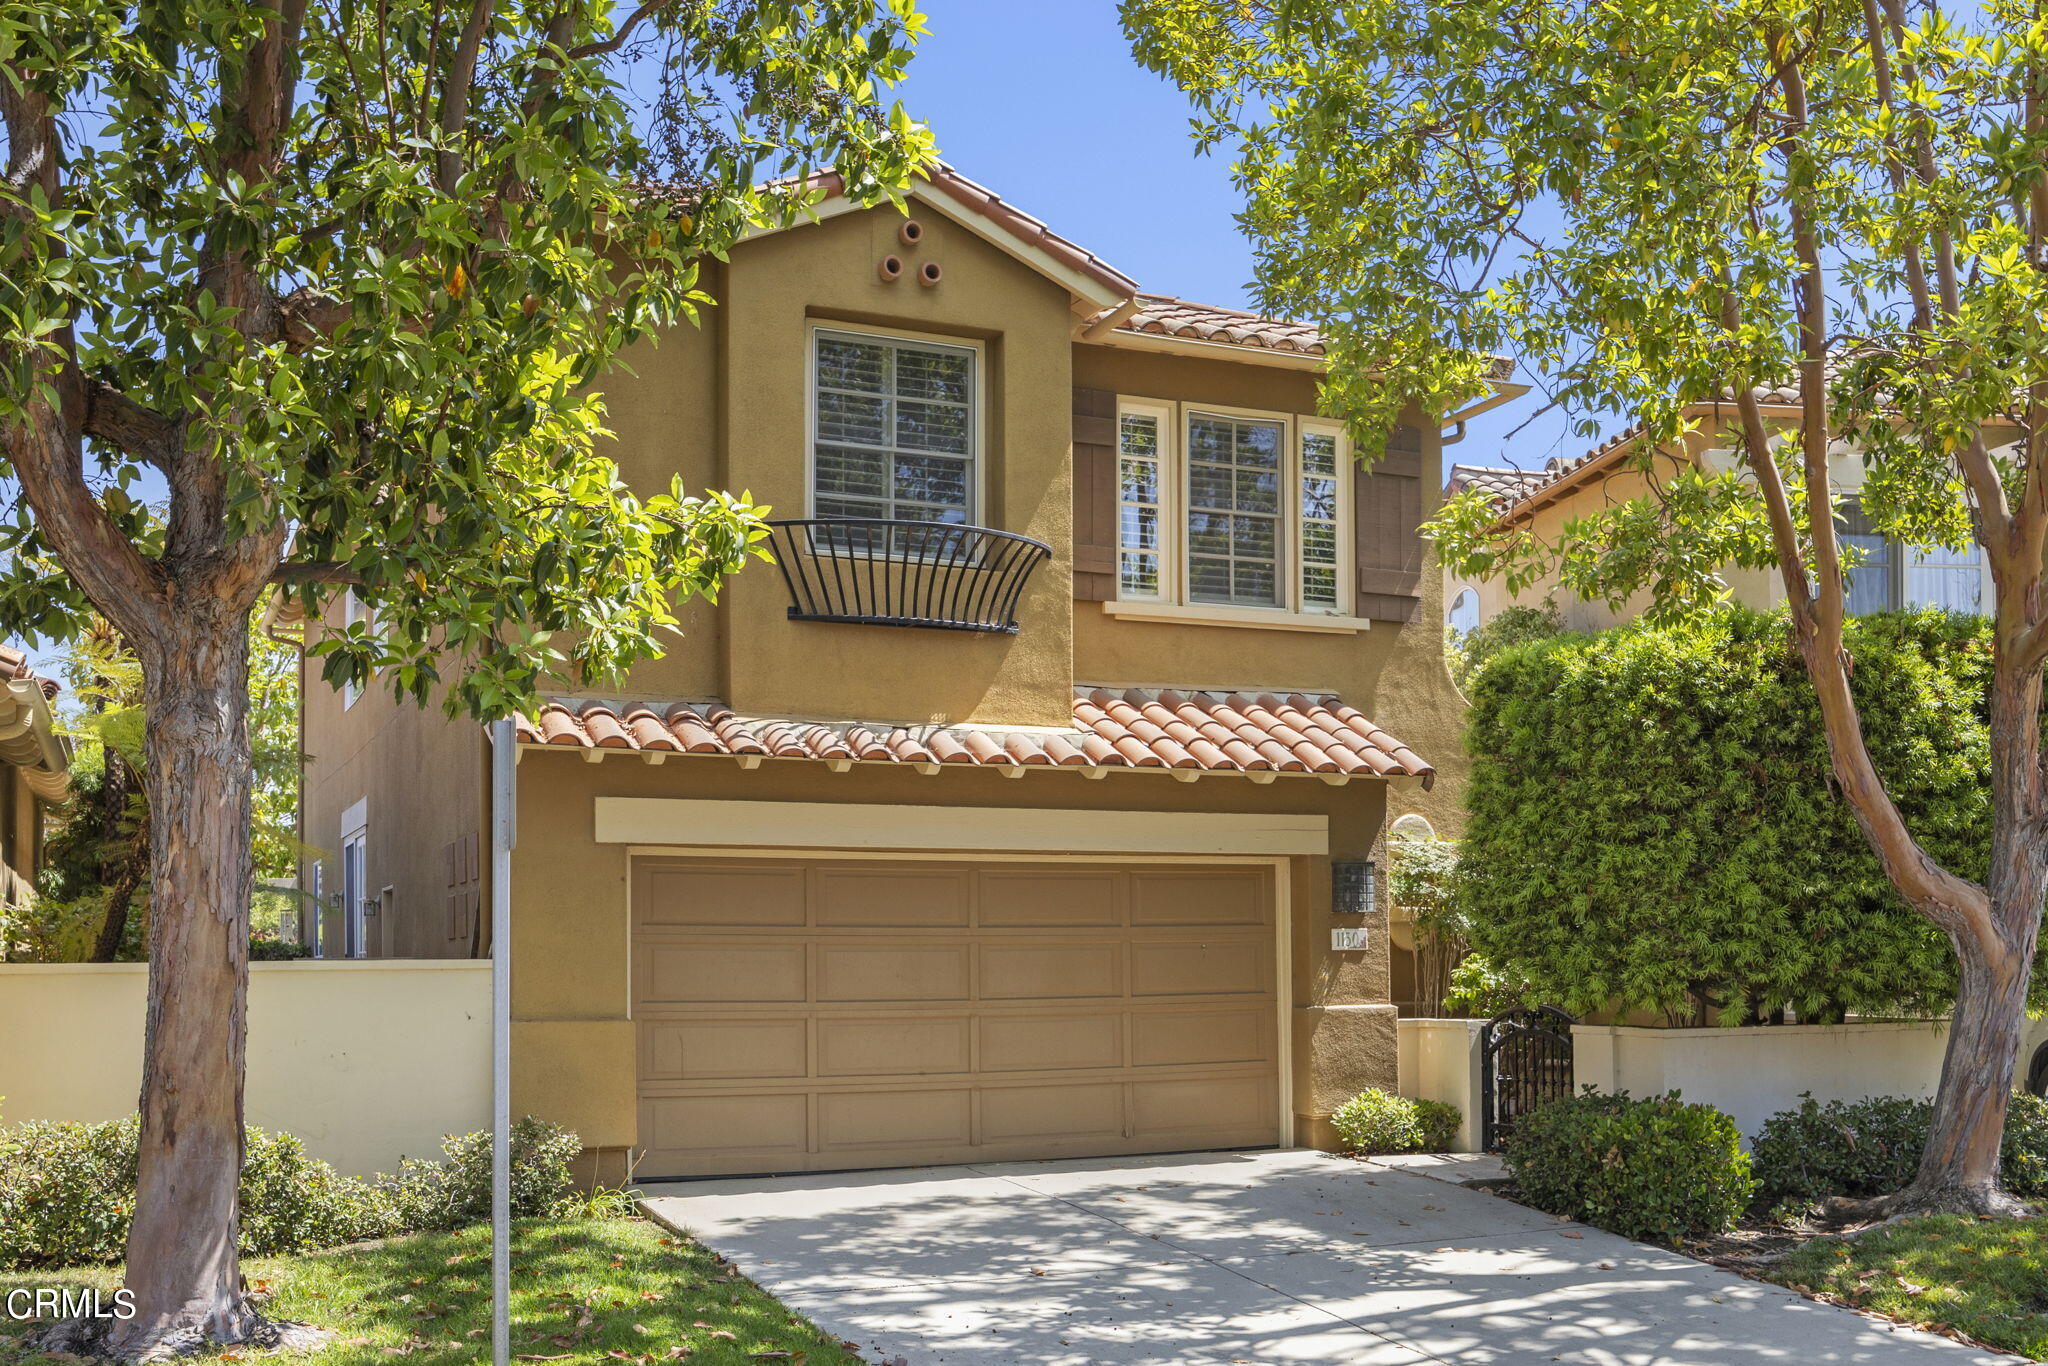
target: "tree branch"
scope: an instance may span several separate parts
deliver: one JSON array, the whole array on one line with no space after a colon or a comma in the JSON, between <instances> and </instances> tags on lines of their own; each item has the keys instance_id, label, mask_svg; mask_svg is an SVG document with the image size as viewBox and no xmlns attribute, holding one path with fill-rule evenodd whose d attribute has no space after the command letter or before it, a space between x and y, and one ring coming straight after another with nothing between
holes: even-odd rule
<instances>
[{"instance_id":1,"label":"tree branch","mask_svg":"<svg viewBox=\"0 0 2048 1366\"><path fill-rule=\"evenodd\" d=\"M106 442L130 456L167 473L181 440L183 423L135 401L115 386L92 377L84 380L86 406L83 434Z\"/></svg>"}]
</instances>

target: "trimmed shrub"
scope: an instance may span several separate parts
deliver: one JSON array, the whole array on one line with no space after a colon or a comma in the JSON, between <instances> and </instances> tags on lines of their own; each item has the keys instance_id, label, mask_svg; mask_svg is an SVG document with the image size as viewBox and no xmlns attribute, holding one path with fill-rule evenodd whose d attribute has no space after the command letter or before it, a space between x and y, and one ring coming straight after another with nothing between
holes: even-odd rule
<instances>
[{"instance_id":1,"label":"trimmed shrub","mask_svg":"<svg viewBox=\"0 0 2048 1366\"><path fill-rule=\"evenodd\" d=\"M1504 1159L1524 1202L1544 1211L1576 1219L1624 1236L1666 1243L1727 1231L1746 1208L1757 1187L1734 1120L1708 1105L1683 1102L1677 1093L1641 1099L1591 1092L1555 1101L1517 1119L1507 1141Z\"/></svg>"},{"instance_id":2,"label":"trimmed shrub","mask_svg":"<svg viewBox=\"0 0 2048 1366\"><path fill-rule=\"evenodd\" d=\"M1753 1160L1762 1198L1771 1203L1787 1200L1812 1201L1834 1196L1861 1198L1890 1194L1909 1184L1916 1172L1931 1123L1932 1103L1923 1099L1872 1097L1852 1102L1817 1102L1808 1094L1798 1108L1771 1116L1753 1142ZM2003 1184L2011 1193L2030 1198L2048 1196L2048 1100L2020 1092L2011 1098L2001 1152Z\"/></svg>"},{"instance_id":3,"label":"trimmed shrub","mask_svg":"<svg viewBox=\"0 0 2048 1366\"><path fill-rule=\"evenodd\" d=\"M280 1255L405 1232L457 1227L489 1218L490 1138L487 1132L451 1137L445 1143L446 1162L405 1161L399 1174L365 1181L337 1173L330 1164L308 1155L298 1138L249 1129L241 1192L241 1250L248 1255ZM0 1130L0 1272L121 1261L135 1199L139 1120L134 1117L103 1124L31 1122ZM538 1218L564 1208L575 1194L568 1165L581 1148L577 1136L559 1126L526 1116L513 1129L513 1214Z\"/></svg>"},{"instance_id":4,"label":"trimmed shrub","mask_svg":"<svg viewBox=\"0 0 2048 1366\"><path fill-rule=\"evenodd\" d=\"M488 1130L445 1138L443 1163L408 1160L391 1184L402 1221L408 1229L450 1229L488 1220L490 1215L492 1138ZM578 1136L560 1125L527 1116L514 1122L511 1135L512 1163L511 1208L515 1218L548 1216L576 1192L569 1165L582 1149Z\"/></svg>"},{"instance_id":5,"label":"trimmed shrub","mask_svg":"<svg viewBox=\"0 0 2048 1366\"><path fill-rule=\"evenodd\" d=\"M1685 625L1639 625L1514 645L1489 658L1470 680L1467 744L1472 756L1457 898L1473 946L1499 974L1575 1014L1609 1010L1656 1011L1675 1021L1742 1024L1790 1009L1810 1023L1858 1014L1943 1014L1954 998L1955 960L1944 938L1894 892L1833 784L1815 696L1782 615L1728 609ZM1856 664L1852 682L1873 757L1917 838L1949 869L1980 879L1988 866L1988 627L1982 618L1915 611L1851 618L1844 631Z\"/></svg>"},{"instance_id":6,"label":"trimmed shrub","mask_svg":"<svg viewBox=\"0 0 2048 1366\"><path fill-rule=\"evenodd\" d=\"M1406 1098L1375 1088L1369 1088L1331 1113L1332 1125L1349 1150L1370 1154L1447 1151L1454 1140L1463 1116L1457 1107L1441 1102Z\"/></svg>"}]
</instances>

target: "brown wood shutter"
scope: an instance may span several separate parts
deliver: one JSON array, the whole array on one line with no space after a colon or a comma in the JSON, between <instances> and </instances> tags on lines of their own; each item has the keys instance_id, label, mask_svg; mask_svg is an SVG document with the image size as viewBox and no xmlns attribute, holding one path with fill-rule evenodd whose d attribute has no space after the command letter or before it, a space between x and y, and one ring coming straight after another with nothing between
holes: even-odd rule
<instances>
[{"instance_id":1,"label":"brown wood shutter","mask_svg":"<svg viewBox=\"0 0 2048 1366\"><path fill-rule=\"evenodd\" d=\"M1400 426L1390 435L1385 453L1368 469L1357 470L1354 480L1354 553L1356 592L1355 615L1374 620L1410 623L1419 617L1423 548L1418 528L1422 518L1422 434L1414 427Z\"/></svg>"},{"instance_id":2,"label":"brown wood shutter","mask_svg":"<svg viewBox=\"0 0 2048 1366\"><path fill-rule=\"evenodd\" d=\"M1113 391L1076 387L1073 391L1072 443L1073 457L1073 598L1080 601L1107 601L1115 598L1117 562L1117 504L1116 395Z\"/></svg>"}]
</instances>

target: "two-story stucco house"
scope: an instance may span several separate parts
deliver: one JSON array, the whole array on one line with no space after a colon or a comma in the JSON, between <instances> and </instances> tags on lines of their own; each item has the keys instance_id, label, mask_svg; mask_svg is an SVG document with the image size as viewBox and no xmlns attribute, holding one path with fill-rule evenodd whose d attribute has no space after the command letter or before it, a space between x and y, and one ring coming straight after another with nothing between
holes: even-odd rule
<instances>
[{"instance_id":1,"label":"two-story stucco house","mask_svg":"<svg viewBox=\"0 0 2048 1366\"><path fill-rule=\"evenodd\" d=\"M1575 458L1556 458L1535 469L1456 464L1448 472L1445 495L1474 487L1495 501L1505 525L1525 528L1546 542L1555 542L1570 521L1642 498L1688 467L1723 473L1743 470L1738 421L1732 403L1693 404L1685 413L1696 425L1681 444L1646 451L1641 429L1631 427ZM1878 533L1862 513L1858 499L1865 467L1859 451L1844 441L1833 452L1830 475L1843 517L1841 540L1859 556L1848 577L1848 611L1862 613L1910 607L1933 607L1970 612L1990 610L1993 583L1980 546L1960 550L1914 546ZM1582 601L1549 576L1511 591L1503 580L1465 580L1443 569L1447 620L1454 629L1471 630L1510 605L1555 607L1566 629L1593 632L1636 618L1648 604L1644 598L1614 608L1605 603ZM1784 605L1785 593L1777 570L1728 566L1721 574L1731 601L1762 611ZM1758 394L1766 421L1780 434L1796 429L1800 416L1796 393L1772 389Z\"/></svg>"},{"instance_id":2,"label":"two-story stucco house","mask_svg":"<svg viewBox=\"0 0 2048 1366\"><path fill-rule=\"evenodd\" d=\"M707 269L705 321L638 353L606 395L623 475L635 485L745 489L774 508L776 564L753 564L686 615L687 639L608 696L559 696L520 729L512 887L515 1106L572 1125L594 1150L638 1152L642 1179L1327 1141L1327 1113L1365 1086L1395 1084L1395 963L1386 932L1382 832L1405 813L1448 826L1461 703L1442 665L1440 586L1415 529L1438 495L1439 427L1406 424L1370 471L1356 469L1343 430L1316 414L1322 346L1311 328L1156 295L970 181L941 169L914 188L908 214L827 199L817 222L756 236ZM305 829L325 954L427 956L484 953L486 738L483 728L318 685L308 673Z\"/></svg>"}]
</instances>

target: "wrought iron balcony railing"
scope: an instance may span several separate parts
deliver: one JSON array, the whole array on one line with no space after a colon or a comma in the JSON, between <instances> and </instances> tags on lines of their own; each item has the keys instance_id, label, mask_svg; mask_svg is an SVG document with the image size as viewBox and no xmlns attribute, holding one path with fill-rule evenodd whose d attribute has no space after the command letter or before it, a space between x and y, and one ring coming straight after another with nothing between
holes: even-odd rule
<instances>
[{"instance_id":1,"label":"wrought iron balcony railing","mask_svg":"<svg viewBox=\"0 0 2048 1366\"><path fill-rule=\"evenodd\" d=\"M1016 607L1032 573L1052 554L1050 546L1034 538L976 526L882 519L808 519L771 521L771 546L791 599L789 619L1013 634L1017 633Z\"/></svg>"}]
</instances>

